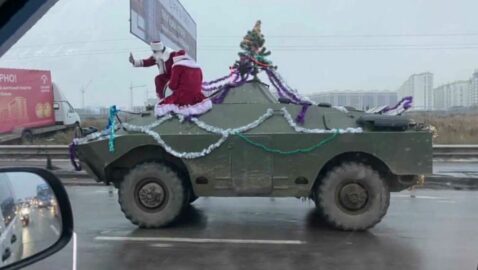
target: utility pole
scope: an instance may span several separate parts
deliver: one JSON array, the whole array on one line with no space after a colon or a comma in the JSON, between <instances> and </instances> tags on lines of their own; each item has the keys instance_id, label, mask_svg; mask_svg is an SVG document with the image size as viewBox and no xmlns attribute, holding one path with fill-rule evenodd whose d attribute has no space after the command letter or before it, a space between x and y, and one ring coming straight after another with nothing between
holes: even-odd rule
<instances>
[{"instance_id":1,"label":"utility pole","mask_svg":"<svg viewBox=\"0 0 478 270\"><path fill-rule=\"evenodd\" d=\"M85 96L85 89L86 88L82 87L81 92L82 96L81 107L83 110L85 107L85 98L84 100Z\"/></svg>"},{"instance_id":2,"label":"utility pole","mask_svg":"<svg viewBox=\"0 0 478 270\"><path fill-rule=\"evenodd\" d=\"M80 90L82 95L82 107L84 110L85 106L85 94L86 90L90 84L91 84L92 80L88 80L90 81L85 85L87 86L82 86L82 89Z\"/></svg>"},{"instance_id":3,"label":"utility pole","mask_svg":"<svg viewBox=\"0 0 478 270\"><path fill-rule=\"evenodd\" d=\"M133 91L135 88L139 88L146 87L146 85L133 85L132 81L130 84L130 107L133 112L134 102Z\"/></svg>"}]
</instances>

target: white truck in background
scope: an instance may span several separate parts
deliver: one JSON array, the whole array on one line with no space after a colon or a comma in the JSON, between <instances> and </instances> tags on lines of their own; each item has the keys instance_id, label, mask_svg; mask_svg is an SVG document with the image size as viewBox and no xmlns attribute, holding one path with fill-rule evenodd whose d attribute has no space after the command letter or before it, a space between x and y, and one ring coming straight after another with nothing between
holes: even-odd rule
<instances>
[{"instance_id":1,"label":"white truck in background","mask_svg":"<svg viewBox=\"0 0 478 270\"><path fill-rule=\"evenodd\" d=\"M72 128L80 130L81 122L79 115L61 92L58 86L51 81L51 76L50 71L15 69L10 69L0 68L0 144L20 140L24 143L28 143L32 142L35 136L43 135Z\"/></svg>"}]
</instances>

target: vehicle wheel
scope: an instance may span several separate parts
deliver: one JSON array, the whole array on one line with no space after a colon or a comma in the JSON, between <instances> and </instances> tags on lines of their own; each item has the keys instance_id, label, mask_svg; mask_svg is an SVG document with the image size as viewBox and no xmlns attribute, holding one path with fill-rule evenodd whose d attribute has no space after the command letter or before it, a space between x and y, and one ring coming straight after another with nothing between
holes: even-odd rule
<instances>
[{"instance_id":1,"label":"vehicle wheel","mask_svg":"<svg viewBox=\"0 0 478 270\"><path fill-rule=\"evenodd\" d=\"M29 130L25 130L22 132L21 141L22 139L22 144L29 144L33 143L33 137L34 139L33 133Z\"/></svg>"},{"instance_id":2,"label":"vehicle wheel","mask_svg":"<svg viewBox=\"0 0 478 270\"><path fill-rule=\"evenodd\" d=\"M390 195L387 184L383 180L378 173L369 166L359 163L350 162L344 163L331 169L328 173L321 181L317 187L315 199L318 212L326 222L335 228L343 230L359 231L368 229L379 223L386 213L390 202Z\"/></svg>"},{"instance_id":3,"label":"vehicle wheel","mask_svg":"<svg viewBox=\"0 0 478 270\"><path fill-rule=\"evenodd\" d=\"M161 163L145 163L137 166L133 169L125 176L124 180L120 183L118 200L122 210L125 215L132 223L144 228L156 228L166 226L175 220L179 215L184 205L187 191L183 181L173 169L165 164Z\"/></svg>"}]
</instances>

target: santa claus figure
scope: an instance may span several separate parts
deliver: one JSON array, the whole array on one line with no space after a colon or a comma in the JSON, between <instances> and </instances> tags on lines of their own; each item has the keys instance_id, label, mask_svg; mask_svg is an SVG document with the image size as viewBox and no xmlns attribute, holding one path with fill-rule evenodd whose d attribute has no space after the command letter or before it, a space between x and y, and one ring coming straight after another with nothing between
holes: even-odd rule
<instances>
[{"instance_id":1,"label":"santa claus figure","mask_svg":"<svg viewBox=\"0 0 478 270\"><path fill-rule=\"evenodd\" d=\"M182 50L174 51L160 42L151 42L151 48L153 51L153 55L147 59L139 60L135 60L131 54L129 61L136 67L147 67L157 65L159 69L159 74L155 79L156 91L160 101L156 107L156 115L159 116L172 112L184 115L199 115L209 110L212 106L212 102L202 94L202 71L198 64ZM164 98L166 86L172 91L171 95Z\"/></svg>"}]
</instances>

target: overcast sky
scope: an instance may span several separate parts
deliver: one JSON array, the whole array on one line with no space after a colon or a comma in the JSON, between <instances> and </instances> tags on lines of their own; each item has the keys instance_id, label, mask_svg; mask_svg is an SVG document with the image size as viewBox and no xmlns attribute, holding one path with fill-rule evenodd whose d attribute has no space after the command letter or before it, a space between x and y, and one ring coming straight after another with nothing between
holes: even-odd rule
<instances>
[{"instance_id":1,"label":"overcast sky","mask_svg":"<svg viewBox=\"0 0 478 270\"><path fill-rule=\"evenodd\" d=\"M447 82L469 78L478 64L478 22L476 13L478 0L406 0L394 1L372 0L264 0L260 1L252 0L179 0L197 22L198 42L198 62L202 65L206 79L213 79L228 72L228 68L236 58L242 36L252 27L257 19L262 19L267 48L272 50L271 60L279 67L279 71L293 87L304 93L346 89L363 90L383 89L396 90L410 74L429 71L435 74L435 86ZM0 59L0 67L47 69L52 71L52 76L76 108L81 105L81 88L91 81L86 92L86 105L129 105L129 83L148 87L135 89L134 101L137 105L142 104L148 88L150 98L153 94L156 68L134 69L127 61L130 50L138 57L149 55L148 46L129 33L129 0L60 0L11 50Z\"/></svg>"}]
</instances>

